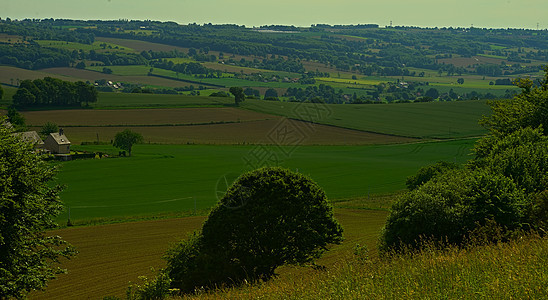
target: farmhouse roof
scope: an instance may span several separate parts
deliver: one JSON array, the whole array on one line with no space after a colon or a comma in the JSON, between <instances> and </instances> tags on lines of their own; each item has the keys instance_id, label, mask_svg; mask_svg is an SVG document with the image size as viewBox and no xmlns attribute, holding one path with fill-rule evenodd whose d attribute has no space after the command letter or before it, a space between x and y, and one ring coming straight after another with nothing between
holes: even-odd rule
<instances>
[{"instance_id":1,"label":"farmhouse roof","mask_svg":"<svg viewBox=\"0 0 548 300\"><path fill-rule=\"evenodd\" d=\"M33 143L31 144L38 145L43 145L44 143L36 131L29 131L27 132L20 132L13 134L17 136L18 136L23 140L26 142Z\"/></svg>"},{"instance_id":2,"label":"farmhouse roof","mask_svg":"<svg viewBox=\"0 0 548 300\"><path fill-rule=\"evenodd\" d=\"M59 132L54 133L50 133L50 135L55 141L58 145L67 145L72 144L64 134L63 129L60 129Z\"/></svg>"}]
</instances>

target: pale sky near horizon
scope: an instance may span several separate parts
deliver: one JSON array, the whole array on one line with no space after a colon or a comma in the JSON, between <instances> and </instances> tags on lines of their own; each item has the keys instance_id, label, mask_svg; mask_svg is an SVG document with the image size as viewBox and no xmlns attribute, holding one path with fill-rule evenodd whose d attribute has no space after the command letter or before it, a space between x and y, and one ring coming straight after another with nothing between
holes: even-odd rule
<instances>
[{"instance_id":1,"label":"pale sky near horizon","mask_svg":"<svg viewBox=\"0 0 548 300\"><path fill-rule=\"evenodd\" d=\"M255 0L174 0L85 0L0 0L0 17L14 19L37 18L57 18L95 20L113 20L117 19L173 21L182 24L194 23L233 24L245 25L248 27L273 24L282 25L308 26L319 23L332 24L377 24L385 27L392 21L394 26L398 25L428 27L465 27L496 28L525 28L536 29L538 24L540 29L548 29L548 0L385 0L277 0L273 1Z\"/></svg>"}]
</instances>

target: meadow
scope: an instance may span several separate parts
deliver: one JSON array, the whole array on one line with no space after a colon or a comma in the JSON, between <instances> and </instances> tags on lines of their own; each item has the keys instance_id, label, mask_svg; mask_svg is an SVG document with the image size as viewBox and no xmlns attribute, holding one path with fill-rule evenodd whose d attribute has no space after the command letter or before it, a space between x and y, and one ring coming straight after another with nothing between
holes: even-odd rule
<instances>
[{"instance_id":1,"label":"meadow","mask_svg":"<svg viewBox=\"0 0 548 300\"><path fill-rule=\"evenodd\" d=\"M372 132L419 138L457 138L479 136L487 132L477 122L482 116L490 113L490 109L485 101L464 101L421 103L384 104L325 105L321 104L309 104L281 102L270 102L254 100L248 100L241 104L245 109L285 116L291 118L301 119L317 123Z\"/></svg>"},{"instance_id":2,"label":"meadow","mask_svg":"<svg viewBox=\"0 0 548 300\"><path fill-rule=\"evenodd\" d=\"M63 222L67 220L69 207L72 221L85 223L93 219L151 215L169 212L187 212L211 207L231 182L243 172L264 165L280 165L310 176L324 189L331 200L394 192L404 189L406 177L412 175L422 166L443 160L461 163L467 160L473 139L447 142L366 146L302 146L298 145L281 147L260 145L239 146L201 145L135 145L132 158L114 158L79 160L61 163L57 182L66 186L60 198L68 209L57 218ZM100 145L73 147L82 150L118 154L118 149Z\"/></svg>"}]
</instances>

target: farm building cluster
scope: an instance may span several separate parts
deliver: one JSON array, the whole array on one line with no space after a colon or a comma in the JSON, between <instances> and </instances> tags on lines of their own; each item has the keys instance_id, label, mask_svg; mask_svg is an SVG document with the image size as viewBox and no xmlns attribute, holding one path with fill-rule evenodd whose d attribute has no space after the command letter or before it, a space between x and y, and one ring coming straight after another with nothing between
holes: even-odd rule
<instances>
[{"instance_id":1,"label":"farm building cluster","mask_svg":"<svg viewBox=\"0 0 548 300\"><path fill-rule=\"evenodd\" d=\"M43 151L50 153L54 155L59 159L68 160L70 159L70 148L71 142L66 136L63 129L59 129L58 132L48 134L43 141L36 131L18 132L13 134L18 136L25 141L33 144L36 150Z\"/></svg>"}]
</instances>

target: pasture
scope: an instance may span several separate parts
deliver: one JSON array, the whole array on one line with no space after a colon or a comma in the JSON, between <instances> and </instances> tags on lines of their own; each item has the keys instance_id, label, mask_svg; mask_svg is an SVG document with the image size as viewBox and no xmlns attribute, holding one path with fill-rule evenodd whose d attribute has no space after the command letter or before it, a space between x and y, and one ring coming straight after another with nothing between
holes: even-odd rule
<instances>
[{"instance_id":1,"label":"pasture","mask_svg":"<svg viewBox=\"0 0 548 300\"><path fill-rule=\"evenodd\" d=\"M483 135L486 131L477 123L481 117L490 113L490 109L485 101L465 101L443 102L396 104L369 104L335 105L260 101L256 100L248 100L242 103L242 107L251 110L285 116L290 118L301 119L317 123L372 132L419 138L452 138L471 137Z\"/></svg>"},{"instance_id":2,"label":"pasture","mask_svg":"<svg viewBox=\"0 0 548 300\"><path fill-rule=\"evenodd\" d=\"M71 219L76 222L86 222L92 219L150 215L168 212L177 213L209 208L216 202L220 192L227 187L225 180L229 183L243 172L265 165L280 165L310 176L322 186L330 199L340 199L395 192L405 188L404 182L407 176L414 174L420 167L441 160L454 161L460 164L467 160L473 140L444 142L367 146L305 146L295 145L282 147L258 145L235 146L183 145L135 145L132 158L116 158L79 160L60 163L61 168L57 182L67 186L61 194L61 199L71 210ZM79 146L74 148L96 152L100 151L117 154L119 150L106 146ZM69 217L66 210L57 220L64 222Z\"/></svg>"}]
</instances>

